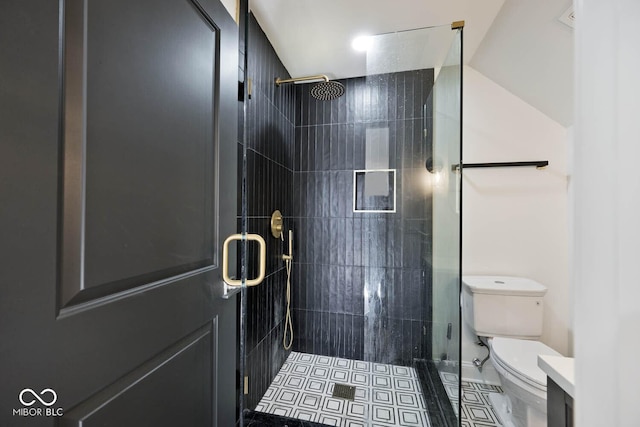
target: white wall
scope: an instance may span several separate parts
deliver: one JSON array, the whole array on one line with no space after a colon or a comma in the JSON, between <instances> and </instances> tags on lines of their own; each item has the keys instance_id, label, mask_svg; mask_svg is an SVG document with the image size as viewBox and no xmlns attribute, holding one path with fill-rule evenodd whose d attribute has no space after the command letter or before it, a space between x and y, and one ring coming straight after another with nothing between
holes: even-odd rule
<instances>
[{"instance_id":1,"label":"white wall","mask_svg":"<svg viewBox=\"0 0 640 427\"><path fill-rule=\"evenodd\" d=\"M568 130L467 65L464 69L463 92L463 163L546 160L550 163L548 169L522 168L466 169L463 178L463 274L496 274L529 277L549 287L545 299L545 314L542 341L564 355L570 355L572 351L568 241L567 151L568 143ZM484 357L487 351L474 345L474 335L466 328L463 332L462 359L467 362L476 357Z\"/></svg>"},{"instance_id":2,"label":"white wall","mask_svg":"<svg viewBox=\"0 0 640 427\"><path fill-rule=\"evenodd\" d=\"M640 69L640 25L640 3L636 0L582 0L576 2L576 105L574 170L574 272L575 350L575 425L582 427L614 426L618 427L637 426L640 421L640 406L638 401L640 377L640 342L640 181L637 164L640 157L640 81L637 74Z\"/></svg>"},{"instance_id":3,"label":"white wall","mask_svg":"<svg viewBox=\"0 0 640 427\"><path fill-rule=\"evenodd\" d=\"M229 13L234 20L236 19L236 15L237 1L239 0L221 0L222 3Z\"/></svg>"}]
</instances>

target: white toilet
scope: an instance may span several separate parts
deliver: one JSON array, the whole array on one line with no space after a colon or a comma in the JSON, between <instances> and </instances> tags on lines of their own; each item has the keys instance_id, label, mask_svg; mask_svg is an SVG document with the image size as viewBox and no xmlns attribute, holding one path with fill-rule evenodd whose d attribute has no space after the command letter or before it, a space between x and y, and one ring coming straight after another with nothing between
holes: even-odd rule
<instances>
[{"instance_id":1,"label":"white toilet","mask_svg":"<svg viewBox=\"0 0 640 427\"><path fill-rule=\"evenodd\" d=\"M488 338L491 351L490 359L499 375L506 397L492 393L492 403L506 427L546 427L546 375L537 365L537 358L540 354L561 356L560 354L537 340L542 335L544 303L543 298L547 290L545 286L530 279L501 276L462 276L462 302L463 318L477 336Z\"/></svg>"}]
</instances>

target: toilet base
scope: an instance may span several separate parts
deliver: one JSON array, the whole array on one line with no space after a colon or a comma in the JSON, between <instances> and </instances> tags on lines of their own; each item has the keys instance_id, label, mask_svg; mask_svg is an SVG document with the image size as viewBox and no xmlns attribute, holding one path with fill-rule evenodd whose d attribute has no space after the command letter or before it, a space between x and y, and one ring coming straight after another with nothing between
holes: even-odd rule
<instances>
[{"instance_id":1,"label":"toilet base","mask_svg":"<svg viewBox=\"0 0 640 427\"><path fill-rule=\"evenodd\" d=\"M505 427L515 427L511 420L511 404L509 399L506 395L502 394L494 393L489 393L489 399L491 404L498 418L498 421Z\"/></svg>"},{"instance_id":2,"label":"toilet base","mask_svg":"<svg viewBox=\"0 0 640 427\"><path fill-rule=\"evenodd\" d=\"M490 402L501 424L505 427L547 427L546 414L542 413L534 408L524 405L520 401L518 407L514 409L510 397L504 394L491 393L489 396Z\"/></svg>"}]
</instances>

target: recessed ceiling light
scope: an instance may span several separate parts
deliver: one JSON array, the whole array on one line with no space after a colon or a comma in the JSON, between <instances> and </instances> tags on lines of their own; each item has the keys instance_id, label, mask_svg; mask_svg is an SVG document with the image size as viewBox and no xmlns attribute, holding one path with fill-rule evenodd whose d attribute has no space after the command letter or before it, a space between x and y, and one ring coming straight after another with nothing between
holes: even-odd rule
<instances>
[{"instance_id":1,"label":"recessed ceiling light","mask_svg":"<svg viewBox=\"0 0 640 427\"><path fill-rule=\"evenodd\" d=\"M362 35L357 37L353 39L352 44L352 48L357 51L367 51L371 46L373 41L371 36L366 35Z\"/></svg>"}]
</instances>

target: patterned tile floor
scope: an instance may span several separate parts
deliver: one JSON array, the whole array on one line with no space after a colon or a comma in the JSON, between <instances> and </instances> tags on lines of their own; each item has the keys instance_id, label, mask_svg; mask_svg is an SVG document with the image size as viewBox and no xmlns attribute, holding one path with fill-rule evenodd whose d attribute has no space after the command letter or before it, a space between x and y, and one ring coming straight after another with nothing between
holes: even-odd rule
<instances>
[{"instance_id":1,"label":"patterned tile floor","mask_svg":"<svg viewBox=\"0 0 640 427\"><path fill-rule=\"evenodd\" d=\"M461 427L487 427L502 426L490 402L489 397L491 393L503 393L500 386L476 382L462 381L462 406ZM440 376L456 413L458 413L458 399L457 392L458 376L454 374L441 372Z\"/></svg>"},{"instance_id":2,"label":"patterned tile floor","mask_svg":"<svg viewBox=\"0 0 640 427\"><path fill-rule=\"evenodd\" d=\"M371 427L404 426L431 427L416 372L413 368L292 352L257 406L256 411L264 412L322 423L332 426L349 427ZM334 383L348 384L356 387L355 401L332 397Z\"/></svg>"},{"instance_id":3,"label":"patterned tile floor","mask_svg":"<svg viewBox=\"0 0 640 427\"><path fill-rule=\"evenodd\" d=\"M400 426L431 427L416 372L412 368L292 352L257 406L256 411L321 423L332 426L349 427L375 427ZM461 427L498 427L502 426L489 400L490 393L503 393L500 386L467 381L462 381L462 402ZM456 413L458 409L457 387L459 377L455 374L441 372L440 376ZM355 401L331 397L336 383L352 385L356 387Z\"/></svg>"}]
</instances>

